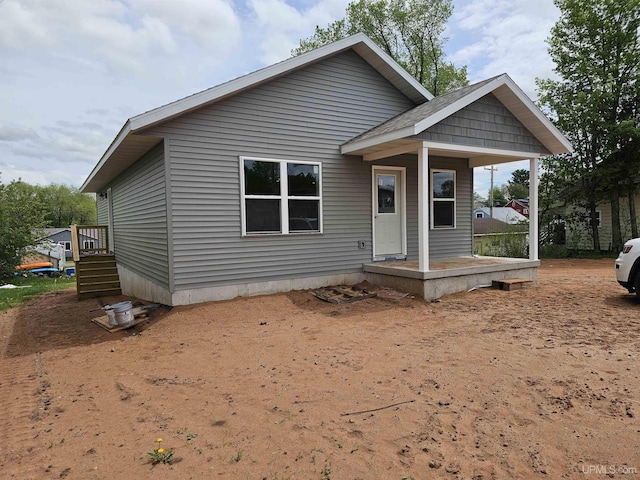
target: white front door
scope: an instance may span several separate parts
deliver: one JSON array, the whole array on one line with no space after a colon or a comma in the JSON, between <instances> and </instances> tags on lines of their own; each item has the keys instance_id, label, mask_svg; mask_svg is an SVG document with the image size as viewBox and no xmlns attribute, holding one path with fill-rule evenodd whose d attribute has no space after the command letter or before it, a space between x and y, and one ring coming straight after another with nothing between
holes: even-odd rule
<instances>
[{"instance_id":1,"label":"white front door","mask_svg":"<svg viewBox=\"0 0 640 480\"><path fill-rule=\"evenodd\" d=\"M406 255L405 228L405 202L404 181L405 173L404 168L394 167L373 167L373 226L374 248L373 252L374 258L399 257Z\"/></svg>"}]
</instances>

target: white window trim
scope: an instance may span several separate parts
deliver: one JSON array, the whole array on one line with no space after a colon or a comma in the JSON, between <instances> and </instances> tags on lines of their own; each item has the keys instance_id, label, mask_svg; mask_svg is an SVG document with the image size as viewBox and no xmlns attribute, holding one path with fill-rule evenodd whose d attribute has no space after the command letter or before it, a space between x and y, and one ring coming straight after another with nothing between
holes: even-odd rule
<instances>
[{"instance_id":1,"label":"white window trim","mask_svg":"<svg viewBox=\"0 0 640 480\"><path fill-rule=\"evenodd\" d=\"M86 250L91 249L95 249L95 241L93 240L84 240L83 243L83 249Z\"/></svg>"},{"instance_id":2,"label":"white window trim","mask_svg":"<svg viewBox=\"0 0 640 480\"><path fill-rule=\"evenodd\" d=\"M596 212L598 220L597 224L597 228L601 228L602 227L603 217L602 210L598 209L596 209Z\"/></svg>"},{"instance_id":3,"label":"white window trim","mask_svg":"<svg viewBox=\"0 0 640 480\"><path fill-rule=\"evenodd\" d=\"M479 219L484 218L484 214L481 212L476 212L475 217L475 218Z\"/></svg>"},{"instance_id":4,"label":"white window trim","mask_svg":"<svg viewBox=\"0 0 640 480\"><path fill-rule=\"evenodd\" d=\"M430 183L429 187L430 191L430 204L431 210L430 226L432 230L447 230L456 229L457 225L457 174L456 170L448 169L432 168L430 171ZM453 173L454 183L454 194L453 198L441 199L434 198L433 191L433 177L435 172L449 173ZM434 202L445 202L453 202L453 226L434 226L435 215Z\"/></svg>"},{"instance_id":5,"label":"white window trim","mask_svg":"<svg viewBox=\"0 0 640 480\"><path fill-rule=\"evenodd\" d=\"M65 251L71 251L71 242L69 241L63 241L64 245ZM69 248L67 248L67 245L69 245Z\"/></svg>"},{"instance_id":6,"label":"white window trim","mask_svg":"<svg viewBox=\"0 0 640 480\"><path fill-rule=\"evenodd\" d=\"M310 161L278 159L246 156L239 156L240 191L241 201L240 207L241 211L241 237L258 237L278 235L302 235L323 234L323 205L322 182L322 163ZM277 163L280 165L280 195L245 195L244 160ZM280 199L281 232L247 232L246 225L246 198L253 199L267 199L271 200ZM318 188L319 196L300 196L290 197L288 194L288 178L287 163L311 165L318 166ZM301 231L289 232L289 216L288 199L300 200L315 200L319 201L319 206L318 231Z\"/></svg>"}]
</instances>

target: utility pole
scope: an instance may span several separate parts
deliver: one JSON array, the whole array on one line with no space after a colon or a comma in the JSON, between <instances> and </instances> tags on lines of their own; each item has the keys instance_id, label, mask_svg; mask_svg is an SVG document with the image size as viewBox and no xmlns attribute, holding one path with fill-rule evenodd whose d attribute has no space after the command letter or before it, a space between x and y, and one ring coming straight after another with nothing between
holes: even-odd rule
<instances>
[{"instance_id":1,"label":"utility pole","mask_svg":"<svg viewBox=\"0 0 640 480\"><path fill-rule=\"evenodd\" d=\"M490 190L489 194L490 212L490 217L493 218L493 212L494 202L493 198L494 180L494 171L498 171L498 168L492 165L489 167L484 167L485 170L489 170L490 172Z\"/></svg>"}]
</instances>

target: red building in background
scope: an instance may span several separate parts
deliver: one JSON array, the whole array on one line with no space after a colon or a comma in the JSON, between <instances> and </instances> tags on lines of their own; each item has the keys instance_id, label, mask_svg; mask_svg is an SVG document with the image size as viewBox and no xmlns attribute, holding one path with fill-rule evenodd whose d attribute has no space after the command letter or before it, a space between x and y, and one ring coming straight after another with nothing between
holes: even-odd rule
<instances>
[{"instance_id":1,"label":"red building in background","mask_svg":"<svg viewBox=\"0 0 640 480\"><path fill-rule=\"evenodd\" d=\"M511 199L506 205L506 207L509 207L517 211L522 215L529 218L529 203L528 199Z\"/></svg>"}]
</instances>

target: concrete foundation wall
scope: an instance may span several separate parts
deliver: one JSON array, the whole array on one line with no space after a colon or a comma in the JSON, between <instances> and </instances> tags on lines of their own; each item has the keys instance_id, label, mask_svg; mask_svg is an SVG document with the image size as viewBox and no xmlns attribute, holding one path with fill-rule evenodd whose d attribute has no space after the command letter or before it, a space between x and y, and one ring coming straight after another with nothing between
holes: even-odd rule
<instances>
[{"instance_id":1,"label":"concrete foundation wall","mask_svg":"<svg viewBox=\"0 0 640 480\"><path fill-rule=\"evenodd\" d=\"M526 267L506 270L468 274L429 279L411 278L403 276L365 272L365 279L371 283L384 286L419 296L428 300L436 299L444 295L453 293L464 292L472 288L484 285L491 285L492 281L513 278L520 278L533 281L537 281L537 267Z\"/></svg>"},{"instance_id":2,"label":"concrete foundation wall","mask_svg":"<svg viewBox=\"0 0 640 480\"><path fill-rule=\"evenodd\" d=\"M117 264L122 294L144 300L161 303L167 305L172 305L171 293L166 289L154 283L119 263Z\"/></svg>"},{"instance_id":3,"label":"concrete foundation wall","mask_svg":"<svg viewBox=\"0 0 640 480\"><path fill-rule=\"evenodd\" d=\"M331 285L348 284L354 284L364 280L364 273L347 274L300 278L274 281L249 283L206 288L177 291L173 293L171 305L184 305L201 303L211 301L227 300L242 296L253 296L298 290L317 288Z\"/></svg>"}]
</instances>

